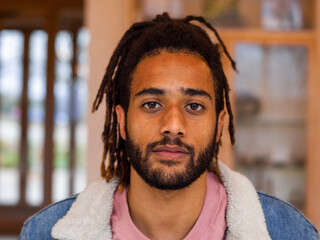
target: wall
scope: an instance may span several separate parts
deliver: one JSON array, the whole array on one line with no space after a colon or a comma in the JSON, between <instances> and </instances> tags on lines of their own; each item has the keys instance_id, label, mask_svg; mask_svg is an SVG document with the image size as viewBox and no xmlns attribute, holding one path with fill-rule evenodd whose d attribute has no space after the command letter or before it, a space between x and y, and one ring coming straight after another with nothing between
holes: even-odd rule
<instances>
[{"instance_id":1,"label":"wall","mask_svg":"<svg viewBox=\"0 0 320 240\"><path fill-rule=\"evenodd\" d=\"M86 166L88 183L92 181L100 178L100 162L101 162L103 146L101 138L101 134L104 126L105 108L104 104L102 102L100 109L92 115L91 110L91 105L93 102L111 55L121 37L129 26L131 22L133 10L133 1L129 0L86 0L85 5L85 25L88 29L91 35L91 41L89 49L90 61L89 94L88 125L88 141L87 158Z\"/></svg>"}]
</instances>

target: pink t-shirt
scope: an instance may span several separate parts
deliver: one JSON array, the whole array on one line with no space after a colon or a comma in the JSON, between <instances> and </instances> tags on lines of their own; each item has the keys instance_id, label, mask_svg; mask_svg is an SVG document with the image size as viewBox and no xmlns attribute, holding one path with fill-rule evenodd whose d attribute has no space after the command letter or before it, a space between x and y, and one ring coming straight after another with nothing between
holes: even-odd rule
<instances>
[{"instance_id":1,"label":"pink t-shirt","mask_svg":"<svg viewBox=\"0 0 320 240\"><path fill-rule=\"evenodd\" d=\"M213 173L208 172L207 177L207 186L204 204L200 215L195 224L184 240L193 240L197 239L202 240L211 239L223 239L226 228L225 214L227 203L227 196L224 188ZM127 201L127 189L121 193L117 191L114 196L114 206L111 221L113 240L150 240L141 233L132 221L130 216Z\"/></svg>"}]
</instances>

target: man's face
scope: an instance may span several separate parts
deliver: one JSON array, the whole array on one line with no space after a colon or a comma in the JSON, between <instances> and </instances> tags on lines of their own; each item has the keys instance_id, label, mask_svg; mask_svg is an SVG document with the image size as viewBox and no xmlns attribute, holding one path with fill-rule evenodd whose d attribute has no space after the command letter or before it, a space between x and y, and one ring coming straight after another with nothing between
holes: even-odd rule
<instances>
[{"instance_id":1,"label":"man's face","mask_svg":"<svg viewBox=\"0 0 320 240\"><path fill-rule=\"evenodd\" d=\"M158 55L143 59L137 66L132 78L129 107L126 117L120 104L116 109L122 138L126 140L126 147L132 166L131 170L137 172L149 185L162 189L180 189L189 185L199 177L207 168L212 160L216 140L215 136L219 136L222 125L219 124L216 132L216 124L215 99L212 75L210 70L206 63L197 56L183 53L169 53L164 51Z\"/></svg>"}]
</instances>

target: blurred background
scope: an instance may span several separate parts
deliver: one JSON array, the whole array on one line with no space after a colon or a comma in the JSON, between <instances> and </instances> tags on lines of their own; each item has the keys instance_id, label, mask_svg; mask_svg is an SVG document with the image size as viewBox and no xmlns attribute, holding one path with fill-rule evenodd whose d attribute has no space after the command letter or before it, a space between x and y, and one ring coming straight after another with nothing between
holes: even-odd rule
<instances>
[{"instance_id":1,"label":"blurred background","mask_svg":"<svg viewBox=\"0 0 320 240\"><path fill-rule=\"evenodd\" d=\"M224 59L226 72L231 86L231 98L235 115L236 133L236 146L231 148L226 127L223 139L223 146L219 158L228 165L247 176L258 190L274 195L292 204L303 212L320 229L320 62L320 2L316 0L110 0L57 0L53 1L31 0L0 0L0 239L17 239L24 220L45 206L79 192L90 182L100 178L100 163L103 148L101 138L104 120L104 106L92 116L91 106L111 54L125 31L133 22L153 18L157 14L166 11L173 17L183 17L187 15L202 15L217 29L238 66L239 73L233 72L228 61ZM209 31L213 41L217 42L213 34Z\"/></svg>"}]
</instances>

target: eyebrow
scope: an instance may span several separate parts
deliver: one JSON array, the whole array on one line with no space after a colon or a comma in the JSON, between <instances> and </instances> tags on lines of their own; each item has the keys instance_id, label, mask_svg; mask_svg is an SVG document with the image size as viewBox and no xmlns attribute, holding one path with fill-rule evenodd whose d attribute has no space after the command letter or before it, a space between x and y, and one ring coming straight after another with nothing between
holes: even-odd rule
<instances>
[{"instance_id":1,"label":"eyebrow","mask_svg":"<svg viewBox=\"0 0 320 240\"><path fill-rule=\"evenodd\" d=\"M184 95L191 96L203 96L209 98L212 102L212 98L211 95L207 92L203 90L199 89L187 88L181 88L181 90Z\"/></svg>"},{"instance_id":2,"label":"eyebrow","mask_svg":"<svg viewBox=\"0 0 320 240\"><path fill-rule=\"evenodd\" d=\"M140 91L136 94L135 93L135 97L137 97L145 95L164 95L165 93L165 91L161 89L155 88L147 88L145 89L144 89Z\"/></svg>"},{"instance_id":3,"label":"eyebrow","mask_svg":"<svg viewBox=\"0 0 320 240\"><path fill-rule=\"evenodd\" d=\"M212 102L212 98L211 95L207 92L203 90L199 89L187 88L183 88L184 87L180 88L180 92L181 91L183 95L190 96L203 96L211 100ZM157 88L146 88L142 90L135 94L135 97L137 97L145 95L156 95L161 96L165 95L165 90Z\"/></svg>"}]
</instances>

